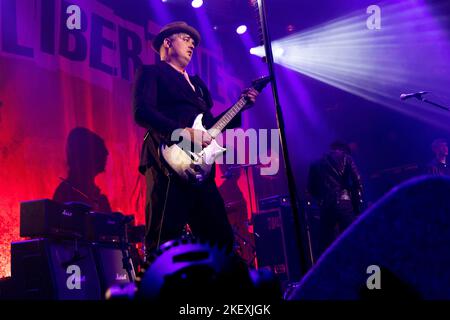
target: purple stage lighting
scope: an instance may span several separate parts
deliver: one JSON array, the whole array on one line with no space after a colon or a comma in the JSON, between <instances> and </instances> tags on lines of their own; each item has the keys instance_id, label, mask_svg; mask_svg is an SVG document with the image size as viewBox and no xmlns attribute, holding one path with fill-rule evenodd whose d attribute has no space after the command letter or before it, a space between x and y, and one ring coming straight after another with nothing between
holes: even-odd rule
<instances>
[{"instance_id":1,"label":"purple stage lighting","mask_svg":"<svg viewBox=\"0 0 450 320\"><path fill-rule=\"evenodd\" d=\"M247 30L247 29L246 25L240 25L236 30L237 33L240 34L244 34Z\"/></svg>"},{"instance_id":2,"label":"purple stage lighting","mask_svg":"<svg viewBox=\"0 0 450 320\"><path fill-rule=\"evenodd\" d=\"M192 7L196 8L200 8L203 4L203 0L193 0L191 4L192 6Z\"/></svg>"},{"instance_id":3,"label":"purple stage lighting","mask_svg":"<svg viewBox=\"0 0 450 320\"><path fill-rule=\"evenodd\" d=\"M443 114L438 108L431 108L416 100L407 100L408 104L399 99L400 93L428 91L432 93L431 98L448 99L448 89L450 85L448 57L450 50L450 43L447 30L443 21L449 21L450 15L444 8L444 2L431 6L422 1L398 0L394 2L386 2L360 9L342 17L321 25L294 33L272 42L273 55L275 63L345 91L429 123L450 130L448 124L450 113ZM262 57L266 54L264 48L260 46L251 49L250 53Z\"/></svg>"}]
</instances>

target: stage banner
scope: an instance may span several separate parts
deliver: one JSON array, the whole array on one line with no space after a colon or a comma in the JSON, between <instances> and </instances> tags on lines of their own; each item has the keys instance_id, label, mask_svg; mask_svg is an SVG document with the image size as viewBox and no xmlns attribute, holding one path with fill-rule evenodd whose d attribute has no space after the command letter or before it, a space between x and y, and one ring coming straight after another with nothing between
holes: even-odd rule
<instances>
[{"instance_id":1,"label":"stage banner","mask_svg":"<svg viewBox=\"0 0 450 320\"><path fill-rule=\"evenodd\" d=\"M10 275L10 243L19 239L19 202L45 198L63 200L72 197L91 204L96 211L114 211L135 215L137 224L144 224L145 182L137 170L140 148L145 132L133 122L131 97L134 72L139 65L153 63L158 57L150 47L151 40L161 27L149 21L142 26L118 17L112 10L95 0L0 0L0 277ZM208 85L215 101L214 115L233 104L242 88L242 83L227 72L222 55L199 46L188 71L192 74L199 74ZM74 17L80 9L79 30Z\"/></svg>"}]
</instances>

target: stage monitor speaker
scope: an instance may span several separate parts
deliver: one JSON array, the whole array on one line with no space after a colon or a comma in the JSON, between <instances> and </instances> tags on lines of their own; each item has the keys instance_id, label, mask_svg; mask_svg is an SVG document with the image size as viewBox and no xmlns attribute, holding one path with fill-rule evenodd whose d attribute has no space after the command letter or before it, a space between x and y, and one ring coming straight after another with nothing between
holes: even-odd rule
<instances>
[{"instance_id":1,"label":"stage monitor speaker","mask_svg":"<svg viewBox=\"0 0 450 320\"><path fill-rule=\"evenodd\" d=\"M450 298L450 179L446 177L436 177L425 176L412 179L396 187L360 216L324 253L317 263L305 276L302 280L287 296L287 300L337 300L406 299L446 300Z\"/></svg>"},{"instance_id":2,"label":"stage monitor speaker","mask_svg":"<svg viewBox=\"0 0 450 320\"><path fill-rule=\"evenodd\" d=\"M285 206L268 210L261 211L255 214L253 218L255 239L255 244L258 267L270 270L275 274L281 283L283 288L288 283L300 280L300 263L298 251L296 245L295 231L293 227L293 217L289 206Z\"/></svg>"},{"instance_id":3,"label":"stage monitor speaker","mask_svg":"<svg viewBox=\"0 0 450 320\"><path fill-rule=\"evenodd\" d=\"M33 240L14 242L11 245L11 268L12 278L17 288L17 295L19 299L70 300L97 300L102 298L99 279L93 253L89 245L72 240L33 239Z\"/></svg>"}]
</instances>

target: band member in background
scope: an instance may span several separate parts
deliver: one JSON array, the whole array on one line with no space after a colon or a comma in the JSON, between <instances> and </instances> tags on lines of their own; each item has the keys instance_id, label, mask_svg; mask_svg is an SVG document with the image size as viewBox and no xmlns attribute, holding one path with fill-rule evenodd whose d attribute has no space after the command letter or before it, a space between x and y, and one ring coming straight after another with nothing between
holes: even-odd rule
<instances>
[{"instance_id":1,"label":"band member in background","mask_svg":"<svg viewBox=\"0 0 450 320\"><path fill-rule=\"evenodd\" d=\"M209 90L199 77L188 75L186 69L200 41L200 35L198 31L184 22L173 22L163 27L152 41L152 47L160 56L160 61L153 65L142 65L136 72L133 96L134 117L137 124L148 129L142 148L139 171L146 176L147 189L146 212L146 243L149 250L160 246L163 242L181 237L184 230L190 230L194 237L232 246L233 240L233 233L225 211L224 203L215 184L213 172L202 184L194 185L181 180L163 162L159 153L161 143L172 145L171 136L174 130L184 128L182 138L204 147L211 143L211 136L207 133L190 128L195 118L199 113L203 113L203 122L208 129L214 122L211 110L213 103ZM252 88L243 91L250 104L254 102L258 92ZM240 119L238 116L228 127L240 126Z\"/></svg>"},{"instance_id":2,"label":"band member in background","mask_svg":"<svg viewBox=\"0 0 450 320\"><path fill-rule=\"evenodd\" d=\"M359 172L350 154L350 149L348 145L339 141L337 141L331 144L331 150L320 159L312 164L309 169L307 185L308 192L317 202L320 208L320 222L319 233L320 243L319 248L320 254L354 221L361 210L362 196L363 187Z\"/></svg>"},{"instance_id":3,"label":"band member in background","mask_svg":"<svg viewBox=\"0 0 450 320\"><path fill-rule=\"evenodd\" d=\"M446 176L450 176L450 167L446 160L448 153L448 145L446 140L440 138L434 140L431 146L432 150L435 155L435 157L430 161L426 167L426 173L428 174L441 176L445 175Z\"/></svg>"}]
</instances>

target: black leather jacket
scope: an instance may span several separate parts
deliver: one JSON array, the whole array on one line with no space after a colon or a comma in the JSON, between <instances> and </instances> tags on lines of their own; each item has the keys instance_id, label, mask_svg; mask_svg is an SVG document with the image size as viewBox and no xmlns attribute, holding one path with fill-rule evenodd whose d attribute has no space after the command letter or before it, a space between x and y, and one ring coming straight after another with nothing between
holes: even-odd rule
<instances>
[{"instance_id":1,"label":"black leather jacket","mask_svg":"<svg viewBox=\"0 0 450 320\"><path fill-rule=\"evenodd\" d=\"M308 192L323 206L339 204L340 201L347 200L352 201L354 210L358 213L360 209L363 188L361 178L358 169L351 156L340 150L333 150L326 154L319 160L311 165L308 175L308 180L307 184Z\"/></svg>"}]
</instances>

